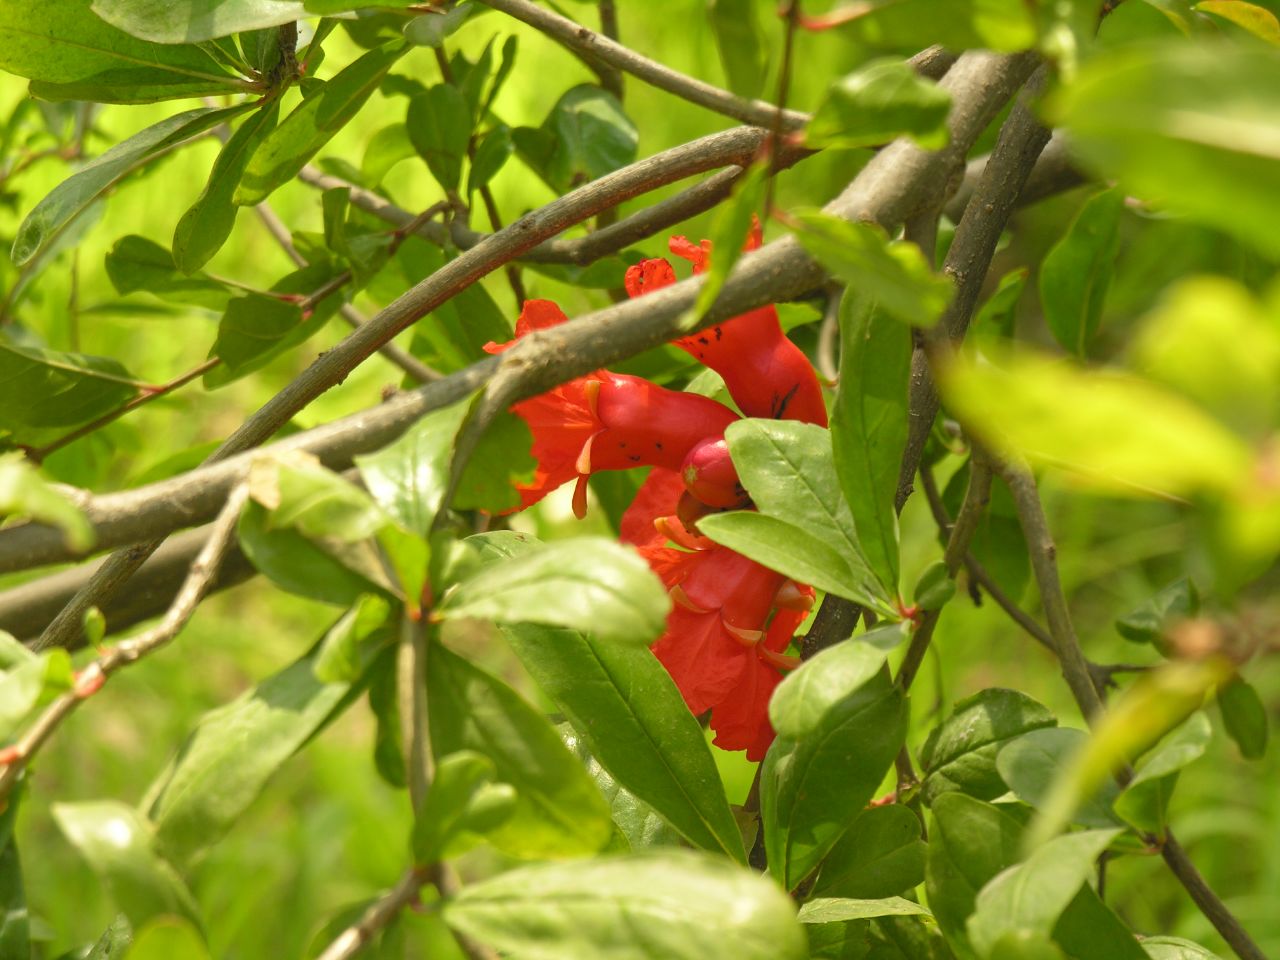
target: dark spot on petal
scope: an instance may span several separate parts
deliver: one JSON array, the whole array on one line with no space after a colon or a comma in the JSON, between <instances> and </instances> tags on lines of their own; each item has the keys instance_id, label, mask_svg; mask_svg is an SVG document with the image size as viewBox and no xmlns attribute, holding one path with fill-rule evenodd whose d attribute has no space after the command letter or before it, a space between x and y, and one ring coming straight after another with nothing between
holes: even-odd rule
<instances>
[{"instance_id":1,"label":"dark spot on petal","mask_svg":"<svg viewBox=\"0 0 1280 960\"><path fill-rule=\"evenodd\" d=\"M798 382L784 396L780 397L775 393L771 403L772 418L779 419L783 418L785 411L787 407L799 388Z\"/></svg>"},{"instance_id":2,"label":"dark spot on petal","mask_svg":"<svg viewBox=\"0 0 1280 960\"><path fill-rule=\"evenodd\" d=\"M655 442L655 449L660 451L664 449L662 442Z\"/></svg>"},{"instance_id":3,"label":"dark spot on petal","mask_svg":"<svg viewBox=\"0 0 1280 960\"><path fill-rule=\"evenodd\" d=\"M639 462L643 458L639 455L629 455L628 459L632 462Z\"/></svg>"},{"instance_id":4,"label":"dark spot on petal","mask_svg":"<svg viewBox=\"0 0 1280 960\"><path fill-rule=\"evenodd\" d=\"M716 341L722 340L723 332L721 327L717 325L713 328Z\"/></svg>"}]
</instances>

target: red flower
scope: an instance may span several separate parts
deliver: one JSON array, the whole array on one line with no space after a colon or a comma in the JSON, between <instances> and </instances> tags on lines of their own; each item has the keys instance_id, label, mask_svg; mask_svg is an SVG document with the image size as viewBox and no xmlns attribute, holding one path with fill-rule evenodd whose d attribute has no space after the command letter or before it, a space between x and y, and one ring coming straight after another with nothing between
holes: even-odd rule
<instances>
[{"instance_id":1,"label":"red flower","mask_svg":"<svg viewBox=\"0 0 1280 960\"><path fill-rule=\"evenodd\" d=\"M746 416L776 419L794 419L826 426L828 421L820 385L806 356L783 334L775 306L758 308L674 342L707 366L721 374L731 396ZM628 293L633 298L676 282L675 273L667 259L647 259L629 268L624 282ZM683 236L674 236L668 244L672 253L692 262L695 275L708 270L711 245L706 239L696 246ZM761 245L760 226L755 222L744 249L755 250Z\"/></svg>"},{"instance_id":2,"label":"red flower","mask_svg":"<svg viewBox=\"0 0 1280 960\"><path fill-rule=\"evenodd\" d=\"M652 649L675 681L691 711L698 715L710 709L716 745L728 750L746 750L749 761L761 760L774 735L766 714L769 698L783 671L796 663L782 654L812 603L813 591L737 553L690 533L677 514L680 499L688 495L680 476L655 467L622 519L621 539L637 546L669 589L673 604L665 632ZM694 548L688 552L665 545L670 540Z\"/></svg>"},{"instance_id":3,"label":"red flower","mask_svg":"<svg viewBox=\"0 0 1280 960\"><path fill-rule=\"evenodd\" d=\"M699 395L669 390L638 377L599 370L512 406L515 413L527 422L533 437L532 452L538 464L533 482L519 487L523 509L570 480L577 479L573 509L580 518L586 514L586 480L595 470L624 469L642 465L679 469L690 451L703 437L720 435L738 416L720 403ZM550 301L527 300L516 327L516 339L532 331L567 321L559 307ZM511 345L491 343L484 345L487 352L498 353Z\"/></svg>"}]
</instances>

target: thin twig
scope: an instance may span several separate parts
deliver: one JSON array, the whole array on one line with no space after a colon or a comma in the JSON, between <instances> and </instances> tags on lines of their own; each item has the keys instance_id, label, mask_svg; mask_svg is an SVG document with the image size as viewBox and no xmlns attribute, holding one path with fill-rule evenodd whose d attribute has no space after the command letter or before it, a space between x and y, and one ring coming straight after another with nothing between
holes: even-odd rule
<instances>
[{"instance_id":1,"label":"thin twig","mask_svg":"<svg viewBox=\"0 0 1280 960\"><path fill-rule=\"evenodd\" d=\"M113 647L76 675L73 689L52 701L17 742L3 751L4 768L0 772L0 801L7 797L32 758L66 718L86 699L96 693L112 674L163 647L177 635L189 620L217 572L236 531L237 520L248 496L248 485L241 485L230 494L212 528L209 538L193 563L186 579L161 622L154 627Z\"/></svg>"},{"instance_id":2,"label":"thin twig","mask_svg":"<svg viewBox=\"0 0 1280 960\"><path fill-rule=\"evenodd\" d=\"M598 6L601 25L601 33L612 42L619 43L620 33L616 5L614 0L599 0ZM621 102L624 96L624 76L621 70L609 64L603 64L604 68L600 75L601 85Z\"/></svg>"},{"instance_id":3,"label":"thin twig","mask_svg":"<svg viewBox=\"0 0 1280 960\"><path fill-rule=\"evenodd\" d=\"M770 129L769 152L774 152L781 143L786 125L787 102L790 89L794 43L797 25L800 15L800 0L785 0L785 4L781 11L785 24L782 55L779 72L777 92L775 101L776 105ZM772 215L774 194L776 179L771 177L766 181L764 204L765 215Z\"/></svg>"},{"instance_id":4,"label":"thin twig","mask_svg":"<svg viewBox=\"0 0 1280 960\"><path fill-rule=\"evenodd\" d=\"M394 921L401 911L419 903L421 888L430 880L430 868L422 866L415 866L407 871L393 889L369 907L357 922L339 934L319 956L316 960L346 960L356 954Z\"/></svg>"},{"instance_id":5,"label":"thin twig","mask_svg":"<svg viewBox=\"0 0 1280 960\"><path fill-rule=\"evenodd\" d=\"M547 34L567 46L596 58L649 84L697 105L749 124L766 128L772 127L776 113L776 106L759 100L750 100L674 70L639 54L603 35L526 0L480 0L487 5L509 15ZM787 130L798 129L809 121L808 115L795 111L786 111L783 122Z\"/></svg>"}]
</instances>

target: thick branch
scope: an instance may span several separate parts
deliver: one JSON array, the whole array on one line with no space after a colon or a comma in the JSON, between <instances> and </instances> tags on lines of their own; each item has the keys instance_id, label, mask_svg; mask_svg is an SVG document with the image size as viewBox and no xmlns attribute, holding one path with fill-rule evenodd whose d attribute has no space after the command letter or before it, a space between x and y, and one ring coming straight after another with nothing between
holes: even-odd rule
<instances>
[{"instance_id":1,"label":"thick branch","mask_svg":"<svg viewBox=\"0 0 1280 960\"><path fill-rule=\"evenodd\" d=\"M767 102L747 99L674 70L639 54L609 38L526 0L480 0L487 5L509 15L537 29L576 51L602 61L647 83L704 108L755 126L771 128L775 120L776 108ZM795 111L785 111L783 120L786 130L798 129L808 122L808 115Z\"/></svg>"}]
</instances>

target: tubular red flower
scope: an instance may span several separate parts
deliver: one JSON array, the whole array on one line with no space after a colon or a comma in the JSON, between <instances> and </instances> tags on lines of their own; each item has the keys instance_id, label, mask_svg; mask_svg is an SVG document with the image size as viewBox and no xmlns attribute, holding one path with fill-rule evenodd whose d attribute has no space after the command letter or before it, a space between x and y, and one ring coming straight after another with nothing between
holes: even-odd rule
<instances>
[{"instance_id":1,"label":"tubular red flower","mask_svg":"<svg viewBox=\"0 0 1280 960\"><path fill-rule=\"evenodd\" d=\"M673 341L700 361L720 373L731 396L746 416L778 419L794 419L826 426L828 421L820 386L808 359L782 332L776 309L771 305L752 310L695 334ZM676 282L675 272L668 261L659 258L642 261L628 269L624 286L633 298ZM681 235L670 238L670 252L692 262L694 275L707 271L712 244L704 239L698 246ZM755 250L762 244L759 223L755 222L744 249Z\"/></svg>"},{"instance_id":2,"label":"tubular red flower","mask_svg":"<svg viewBox=\"0 0 1280 960\"><path fill-rule=\"evenodd\" d=\"M699 395L669 390L641 378L600 370L513 405L512 410L527 422L533 437L532 453L539 464L532 483L520 486L522 510L569 480L577 479L574 507L580 517L585 511L585 480L592 472L646 465L678 470L691 448L705 437L720 435L738 416L722 404ZM568 319L551 301L527 301L516 328L517 339L533 330L552 326ZM511 344L486 344L486 351L498 354Z\"/></svg>"}]
</instances>

